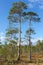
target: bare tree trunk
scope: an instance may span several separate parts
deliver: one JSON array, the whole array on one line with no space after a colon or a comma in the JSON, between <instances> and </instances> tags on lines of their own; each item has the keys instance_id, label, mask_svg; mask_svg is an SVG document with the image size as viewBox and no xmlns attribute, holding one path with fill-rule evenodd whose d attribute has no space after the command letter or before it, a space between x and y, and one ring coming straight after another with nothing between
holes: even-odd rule
<instances>
[{"instance_id":1,"label":"bare tree trunk","mask_svg":"<svg viewBox=\"0 0 43 65\"><path fill-rule=\"evenodd\" d=\"M31 63L31 30L30 32L31 26L31 20L30 18L29 25L29 60Z\"/></svg>"},{"instance_id":2,"label":"bare tree trunk","mask_svg":"<svg viewBox=\"0 0 43 65\"><path fill-rule=\"evenodd\" d=\"M21 16L19 19L19 34L18 45L18 60L20 60L20 49L21 37Z\"/></svg>"},{"instance_id":3,"label":"bare tree trunk","mask_svg":"<svg viewBox=\"0 0 43 65\"><path fill-rule=\"evenodd\" d=\"M31 52L31 40L29 38L29 61L31 62L32 53Z\"/></svg>"}]
</instances>

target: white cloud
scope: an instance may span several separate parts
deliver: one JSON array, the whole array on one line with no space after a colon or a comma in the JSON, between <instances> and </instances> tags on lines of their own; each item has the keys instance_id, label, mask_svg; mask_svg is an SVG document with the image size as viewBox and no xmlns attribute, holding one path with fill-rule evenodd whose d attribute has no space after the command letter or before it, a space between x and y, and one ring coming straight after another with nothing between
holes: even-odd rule
<instances>
[{"instance_id":1,"label":"white cloud","mask_svg":"<svg viewBox=\"0 0 43 65\"><path fill-rule=\"evenodd\" d=\"M2 31L0 34L0 40L2 43L5 39L5 35Z\"/></svg>"},{"instance_id":2,"label":"white cloud","mask_svg":"<svg viewBox=\"0 0 43 65\"><path fill-rule=\"evenodd\" d=\"M43 40L43 38L38 38L30 40L34 43L32 44L37 44L35 43L39 40Z\"/></svg>"},{"instance_id":3,"label":"white cloud","mask_svg":"<svg viewBox=\"0 0 43 65\"><path fill-rule=\"evenodd\" d=\"M41 40L42 42L43 38L40 37L40 38L31 39L33 45L36 45L36 42L39 40ZM30 43L28 41L24 40L24 42L20 44L24 45L28 45Z\"/></svg>"},{"instance_id":4,"label":"white cloud","mask_svg":"<svg viewBox=\"0 0 43 65\"><path fill-rule=\"evenodd\" d=\"M29 2L33 2L33 3L38 1L40 0L28 0Z\"/></svg>"},{"instance_id":5,"label":"white cloud","mask_svg":"<svg viewBox=\"0 0 43 65\"><path fill-rule=\"evenodd\" d=\"M38 2L39 4L43 4L43 0L39 0Z\"/></svg>"},{"instance_id":6,"label":"white cloud","mask_svg":"<svg viewBox=\"0 0 43 65\"><path fill-rule=\"evenodd\" d=\"M33 4L29 3L28 6L29 8L33 8Z\"/></svg>"},{"instance_id":7,"label":"white cloud","mask_svg":"<svg viewBox=\"0 0 43 65\"><path fill-rule=\"evenodd\" d=\"M0 37L5 35L4 34L3 32L0 32Z\"/></svg>"},{"instance_id":8,"label":"white cloud","mask_svg":"<svg viewBox=\"0 0 43 65\"><path fill-rule=\"evenodd\" d=\"M38 5L38 8L43 9L43 0L27 0L31 3L33 3L31 4L29 4L30 8L31 8L35 5L32 5L34 4Z\"/></svg>"},{"instance_id":9,"label":"white cloud","mask_svg":"<svg viewBox=\"0 0 43 65\"><path fill-rule=\"evenodd\" d=\"M3 41L4 43L5 38L6 37L2 37L0 38L2 43Z\"/></svg>"},{"instance_id":10,"label":"white cloud","mask_svg":"<svg viewBox=\"0 0 43 65\"><path fill-rule=\"evenodd\" d=\"M40 5L39 8L42 9L43 9L43 5Z\"/></svg>"},{"instance_id":11,"label":"white cloud","mask_svg":"<svg viewBox=\"0 0 43 65\"><path fill-rule=\"evenodd\" d=\"M7 37L6 38L4 33L0 33L0 39L2 43L4 42ZM34 46L38 40L43 40L43 38L41 36L40 38L36 38L31 40L33 42ZM23 43L20 44L25 45L27 44L25 40ZM9 36L8 38L10 38Z\"/></svg>"},{"instance_id":12,"label":"white cloud","mask_svg":"<svg viewBox=\"0 0 43 65\"><path fill-rule=\"evenodd\" d=\"M28 0L29 2L36 3L43 4L43 0Z\"/></svg>"}]
</instances>

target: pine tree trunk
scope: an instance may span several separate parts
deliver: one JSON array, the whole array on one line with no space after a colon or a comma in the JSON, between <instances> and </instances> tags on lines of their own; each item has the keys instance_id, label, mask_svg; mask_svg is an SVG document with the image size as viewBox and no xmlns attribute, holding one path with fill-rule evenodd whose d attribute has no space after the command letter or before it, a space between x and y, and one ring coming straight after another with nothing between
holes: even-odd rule
<instances>
[{"instance_id":1,"label":"pine tree trunk","mask_svg":"<svg viewBox=\"0 0 43 65\"><path fill-rule=\"evenodd\" d=\"M29 38L29 60L31 63L31 55L32 57L31 48L31 40Z\"/></svg>"},{"instance_id":2,"label":"pine tree trunk","mask_svg":"<svg viewBox=\"0 0 43 65\"><path fill-rule=\"evenodd\" d=\"M20 49L21 37L21 16L19 19L19 34L18 45L18 60L20 60Z\"/></svg>"},{"instance_id":3,"label":"pine tree trunk","mask_svg":"<svg viewBox=\"0 0 43 65\"><path fill-rule=\"evenodd\" d=\"M31 26L31 20L30 18L29 25L29 60L31 63L31 30L30 32Z\"/></svg>"}]
</instances>

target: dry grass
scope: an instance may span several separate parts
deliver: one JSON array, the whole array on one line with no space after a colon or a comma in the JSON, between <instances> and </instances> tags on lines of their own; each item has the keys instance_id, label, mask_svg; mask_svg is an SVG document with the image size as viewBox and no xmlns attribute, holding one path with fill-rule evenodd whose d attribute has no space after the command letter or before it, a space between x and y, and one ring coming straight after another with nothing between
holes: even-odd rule
<instances>
[{"instance_id":1,"label":"dry grass","mask_svg":"<svg viewBox=\"0 0 43 65\"><path fill-rule=\"evenodd\" d=\"M43 62L43 55L41 54L34 54L36 53L32 54L32 61L36 61ZM21 56L22 61L23 60L28 61L29 59L29 55L23 54Z\"/></svg>"},{"instance_id":2,"label":"dry grass","mask_svg":"<svg viewBox=\"0 0 43 65\"><path fill-rule=\"evenodd\" d=\"M20 61L22 62L15 63L14 65L43 65L43 63L34 63L24 62Z\"/></svg>"},{"instance_id":3,"label":"dry grass","mask_svg":"<svg viewBox=\"0 0 43 65\"><path fill-rule=\"evenodd\" d=\"M43 55L41 54L32 54L32 63L29 62L29 55L26 53L21 55L21 59L18 63L16 60L16 63L15 61L13 65L43 65ZM12 63L8 64L5 63L7 62L3 63L3 61L0 65L12 65ZM17 59L16 57L14 60Z\"/></svg>"}]
</instances>

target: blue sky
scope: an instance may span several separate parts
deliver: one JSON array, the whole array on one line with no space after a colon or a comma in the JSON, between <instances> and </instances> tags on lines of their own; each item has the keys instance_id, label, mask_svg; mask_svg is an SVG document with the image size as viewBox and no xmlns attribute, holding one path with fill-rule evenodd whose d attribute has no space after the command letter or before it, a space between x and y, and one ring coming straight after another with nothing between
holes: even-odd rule
<instances>
[{"instance_id":1,"label":"blue sky","mask_svg":"<svg viewBox=\"0 0 43 65\"><path fill-rule=\"evenodd\" d=\"M20 0L23 1L27 4L29 8L28 7L28 11L32 11L38 13L39 17L41 18L41 22L39 23L33 23L33 27L36 32L36 35L32 36L36 39L43 39L43 0ZM0 38L1 36L3 41L5 34L5 33L8 26L8 21L7 16L8 18L9 11L11 7L13 2L20 1L18 0L14 1L16 0L1 0L0 3ZM22 29L23 33L22 35L24 38L25 33L24 29L25 31L28 27L28 23L26 22L27 23L22 23Z\"/></svg>"}]
</instances>

